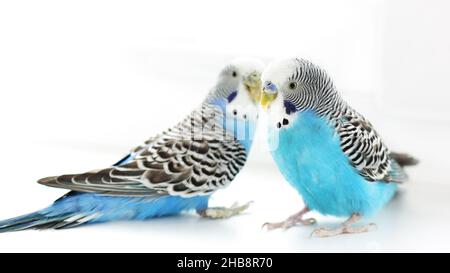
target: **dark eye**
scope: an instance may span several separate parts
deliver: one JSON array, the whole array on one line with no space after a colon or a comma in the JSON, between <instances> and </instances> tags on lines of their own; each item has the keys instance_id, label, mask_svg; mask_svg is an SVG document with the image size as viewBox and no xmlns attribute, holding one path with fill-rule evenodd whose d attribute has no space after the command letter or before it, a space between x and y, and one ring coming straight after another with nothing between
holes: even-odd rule
<instances>
[{"instance_id":1,"label":"dark eye","mask_svg":"<svg viewBox=\"0 0 450 273\"><path fill-rule=\"evenodd\" d=\"M289 84L289 89L293 90L297 87L297 83L296 82L292 82L290 83Z\"/></svg>"},{"instance_id":2,"label":"dark eye","mask_svg":"<svg viewBox=\"0 0 450 273\"><path fill-rule=\"evenodd\" d=\"M237 72L236 71L232 71L232 77L237 77Z\"/></svg>"}]
</instances>

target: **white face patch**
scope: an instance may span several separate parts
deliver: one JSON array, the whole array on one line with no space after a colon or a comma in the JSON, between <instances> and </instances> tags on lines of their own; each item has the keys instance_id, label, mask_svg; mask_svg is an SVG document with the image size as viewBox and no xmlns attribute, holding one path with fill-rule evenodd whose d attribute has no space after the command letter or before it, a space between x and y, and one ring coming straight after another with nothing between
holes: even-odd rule
<instances>
[{"instance_id":1,"label":"white face patch","mask_svg":"<svg viewBox=\"0 0 450 273\"><path fill-rule=\"evenodd\" d=\"M269 64L262 74L261 78L263 84L268 81L269 81L275 84L279 91L281 91L282 85L287 81L290 76L296 69L296 64L295 59L283 59L285 60L276 61Z\"/></svg>"},{"instance_id":2,"label":"white face patch","mask_svg":"<svg viewBox=\"0 0 450 273\"><path fill-rule=\"evenodd\" d=\"M277 130L285 128L287 128L292 125L294 119L295 120L296 113L287 114L286 112L286 108L284 106L284 100L282 95L278 94L277 98L271 103L267 111L268 117L268 122L270 127Z\"/></svg>"},{"instance_id":3,"label":"white face patch","mask_svg":"<svg viewBox=\"0 0 450 273\"><path fill-rule=\"evenodd\" d=\"M238 58L231 61L230 64L236 67L239 72L243 75L255 72L256 71L260 73L264 70L265 64L260 61L255 59L245 58Z\"/></svg>"},{"instance_id":4,"label":"white face patch","mask_svg":"<svg viewBox=\"0 0 450 273\"><path fill-rule=\"evenodd\" d=\"M256 121L258 117L258 109L251 99L249 94L245 87L241 82L236 97L231 102L227 104L226 109L226 114L231 117L234 116L239 119L245 120Z\"/></svg>"},{"instance_id":5,"label":"white face patch","mask_svg":"<svg viewBox=\"0 0 450 273\"><path fill-rule=\"evenodd\" d=\"M292 123L298 113L287 114L284 105L284 98L282 88L285 83L296 68L296 63L295 59L283 59L285 60L276 61L271 63L262 74L262 80L263 84L266 82L270 82L274 84L278 90L278 94L276 98L269 106L268 110L267 110L269 126L273 127L274 129L278 129L288 128Z\"/></svg>"},{"instance_id":6,"label":"white face patch","mask_svg":"<svg viewBox=\"0 0 450 273\"><path fill-rule=\"evenodd\" d=\"M236 97L229 103L227 104L226 108L227 116L235 116L239 119L244 120L256 121L258 117L258 109L257 105L253 102L247 89L243 84L241 79ZM229 64L235 66L241 77L248 75L255 72L261 74L263 70L265 65L260 61L255 59L247 58L238 58L231 61Z\"/></svg>"}]
</instances>

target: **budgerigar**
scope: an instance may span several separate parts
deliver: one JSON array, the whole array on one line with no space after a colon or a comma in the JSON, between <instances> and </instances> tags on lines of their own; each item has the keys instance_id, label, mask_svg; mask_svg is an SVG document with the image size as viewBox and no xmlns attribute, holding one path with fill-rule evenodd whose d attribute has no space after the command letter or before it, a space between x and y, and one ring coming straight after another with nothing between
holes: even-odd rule
<instances>
[{"instance_id":1,"label":"budgerigar","mask_svg":"<svg viewBox=\"0 0 450 273\"><path fill-rule=\"evenodd\" d=\"M215 218L225 218L239 213L247 208L248 204L240 206L234 205L230 208L220 207L208 207L209 197L217 190L228 186L244 165L251 147L257 119L257 112L261 91L260 75L264 66L260 61L251 59L238 59L233 61L222 70L214 86L200 106L175 126L151 138L143 144L133 149L128 155L113 166L80 174L73 174L43 178L38 181L42 185L72 190L48 207L33 213L0 222L0 232L22 230L31 228L42 229L48 228L59 229L68 228L90 223L97 223L118 220L144 220L156 217L177 214L186 210L196 210L201 216Z\"/></svg>"},{"instance_id":2,"label":"budgerigar","mask_svg":"<svg viewBox=\"0 0 450 273\"><path fill-rule=\"evenodd\" d=\"M324 70L310 62L302 59L287 59L271 63L262 74L263 89L261 104L267 111L269 119L269 144L273 158L284 177L301 194L306 207L282 222L264 224L268 229L287 228L299 224L312 224L316 221L312 218L305 219L303 215L312 210L322 214L349 218L346 222L334 229L318 228L312 234L320 237L368 231L376 225L372 224L356 227L352 225L362 217L374 215L396 194L398 184L403 182L407 179L402 166L416 164L415 159L404 154L390 153L388 149L370 123L344 101L330 78Z\"/></svg>"}]
</instances>

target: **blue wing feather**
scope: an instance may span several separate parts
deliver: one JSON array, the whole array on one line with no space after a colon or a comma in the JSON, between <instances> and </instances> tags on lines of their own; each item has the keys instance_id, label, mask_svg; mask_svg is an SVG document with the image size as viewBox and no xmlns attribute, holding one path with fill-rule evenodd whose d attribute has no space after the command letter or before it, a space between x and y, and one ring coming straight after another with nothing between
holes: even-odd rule
<instances>
[{"instance_id":1,"label":"blue wing feather","mask_svg":"<svg viewBox=\"0 0 450 273\"><path fill-rule=\"evenodd\" d=\"M119 220L145 220L157 217L167 216L177 214L183 211L192 210L204 210L208 207L209 196L201 196L186 198L167 195L150 198L124 197L105 196L91 193L77 193L58 200L49 207L33 213L0 222L0 232L4 232L21 230L33 228L39 229L46 228L68 228L85 224L98 223Z\"/></svg>"}]
</instances>

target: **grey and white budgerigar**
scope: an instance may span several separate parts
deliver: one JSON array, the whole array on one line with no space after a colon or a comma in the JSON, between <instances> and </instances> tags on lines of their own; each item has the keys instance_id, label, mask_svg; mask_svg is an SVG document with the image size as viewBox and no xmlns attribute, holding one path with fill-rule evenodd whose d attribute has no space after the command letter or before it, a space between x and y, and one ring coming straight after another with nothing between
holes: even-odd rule
<instances>
[{"instance_id":1,"label":"grey and white budgerigar","mask_svg":"<svg viewBox=\"0 0 450 273\"><path fill-rule=\"evenodd\" d=\"M267 111L269 118L269 142L273 158L284 177L301 194L306 207L282 222L265 224L270 229L291 227L297 224L312 224L316 222L312 218L304 219L304 215L311 210L322 214L349 218L346 222L334 229L319 228L314 231L314 235L322 237L348 233L366 232L373 228L374 224L356 227L352 225L362 217L374 215L396 194L399 183L403 183L407 178L402 166L416 164L415 159L404 154L391 153L370 122L345 102L327 73L317 65L303 59L293 58L272 62L262 74L263 90L261 104Z\"/></svg>"},{"instance_id":2,"label":"grey and white budgerigar","mask_svg":"<svg viewBox=\"0 0 450 273\"><path fill-rule=\"evenodd\" d=\"M199 107L173 127L151 138L135 148L124 158L112 166L83 173L47 177L37 181L43 185L71 190L47 208L22 216L0 222L0 232L14 231L33 228L38 229L61 229L74 227L86 224L123 220L144 220L167 215L173 215L188 210L195 210L204 217L225 218L239 213L247 208L248 204L240 206L235 205L230 208L220 207L208 207L209 198L214 192L229 185L243 167L251 148L258 115L258 105L261 92L261 83L260 76L264 65L259 60L249 59L237 59L229 63L219 74L216 82Z\"/></svg>"}]
</instances>

